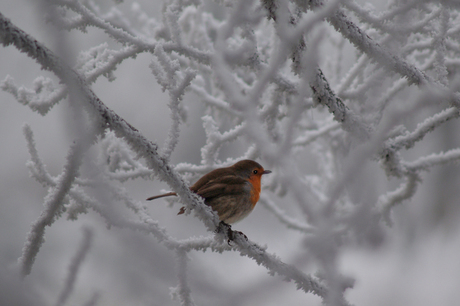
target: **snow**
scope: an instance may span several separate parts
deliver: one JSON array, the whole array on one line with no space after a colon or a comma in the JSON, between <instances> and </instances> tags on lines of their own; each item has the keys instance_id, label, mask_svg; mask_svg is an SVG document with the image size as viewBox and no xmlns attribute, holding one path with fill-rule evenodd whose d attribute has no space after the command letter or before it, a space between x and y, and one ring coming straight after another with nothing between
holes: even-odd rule
<instances>
[{"instance_id":1,"label":"snow","mask_svg":"<svg viewBox=\"0 0 460 306\"><path fill-rule=\"evenodd\" d=\"M346 249L371 245L385 247L382 227L406 221L399 210L427 193L424 189L426 172L459 162L460 152L454 140L450 148L431 146L433 135L458 119L460 100L458 75L458 13L453 2L433 3L426 1L387 2L381 13L371 5L363 6L353 1L222 1L206 5L198 1L170 1L165 3L160 18L154 17L138 3L105 8L94 1L63 0L55 2L49 12L51 23L65 30L87 33L90 26L101 30L112 42L99 42L80 52L73 68L55 53L0 14L0 41L3 46L12 45L59 78L59 84L44 76L35 77L30 89L7 75L0 87L21 104L48 118L59 104L68 103L78 124L61 123L72 131L64 163L57 172L48 170L45 153L39 152L31 123L22 127L30 158L26 164L30 174L46 191L41 212L31 224L19 260L23 276L31 274L41 253L49 247L48 232L64 223L90 222L150 237L148 244L160 245L176 265L172 274L176 284L164 281L181 305L200 305L201 280L221 294L250 265L262 269L264 274L281 277L289 288L317 296L326 305L350 305L347 292L355 292L353 277L343 272L340 262ZM273 172L263 180L258 214L265 220L236 224L233 241L229 241L226 232L218 232L219 218L188 186L193 180L214 169L228 166L242 159L254 159ZM165 97L148 97L149 102L168 105L169 113L163 113L167 126L163 143L151 136L159 122L137 128L117 107L115 101L105 100L98 90L100 75L125 91L135 94L123 80L131 76L115 75L116 69L141 55L148 56L151 78L165 93ZM149 191L158 183L178 194L176 200L185 206L186 215L170 219L146 206L143 196L133 190L141 180L148 183L141 189ZM83 240L71 262L64 286L57 296L57 305L65 305L77 287L82 265L97 247L91 230L85 230ZM220 264L233 272L210 286L205 273L218 273L219 266L210 263L198 266L196 258L208 250L224 258ZM241 286L270 298L274 292L262 277L251 277L255 284L243 281ZM190 220L197 221L205 236L183 229ZM147 111L137 107L145 101L125 101L139 114ZM237 265L225 255L233 253L245 258ZM193 135L192 146L183 146L183 135ZM95 292L86 304L96 304L103 300ZM248 296L241 295L241 304L255 304ZM267 236L268 244L257 242ZM222 297L222 305L232 304ZM450 200L457 203L456 193Z\"/></svg>"}]
</instances>

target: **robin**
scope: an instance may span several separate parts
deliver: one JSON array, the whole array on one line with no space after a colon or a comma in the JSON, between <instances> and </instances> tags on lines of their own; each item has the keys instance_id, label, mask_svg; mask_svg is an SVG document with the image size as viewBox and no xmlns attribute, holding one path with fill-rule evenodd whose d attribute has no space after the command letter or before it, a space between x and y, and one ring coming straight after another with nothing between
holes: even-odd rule
<instances>
[{"instance_id":1,"label":"robin","mask_svg":"<svg viewBox=\"0 0 460 306\"><path fill-rule=\"evenodd\" d=\"M210 206L218 215L220 220L226 224L232 224L241 220L247 216L254 208L259 199L261 188L261 179L262 175L271 173L271 170L266 170L257 162L250 160L242 160L229 167L219 168L214 170L206 174L190 187L191 191L204 198L205 204ZM178 196L174 191L167 193L151 197L147 199L148 201L169 196ZM177 214L182 214L186 211L183 206Z\"/></svg>"}]
</instances>

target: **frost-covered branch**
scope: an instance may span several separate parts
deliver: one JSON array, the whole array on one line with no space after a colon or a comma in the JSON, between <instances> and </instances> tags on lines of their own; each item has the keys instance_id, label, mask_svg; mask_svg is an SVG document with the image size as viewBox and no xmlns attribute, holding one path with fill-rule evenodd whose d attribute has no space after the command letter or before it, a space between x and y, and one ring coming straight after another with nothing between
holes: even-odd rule
<instances>
[{"instance_id":1,"label":"frost-covered branch","mask_svg":"<svg viewBox=\"0 0 460 306\"><path fill-rule=\"evenodd\" d=\"M427 170L435 166L450 163L458 163L460 156L460 149L453 149L448 151L440 153L434 153L428 156L422 157L412 162L405 162L403 163L407 170L413 172L419 170Z\"/></svg>"},{"instance_id":2,"label":"frost-covered branch","mask_svg":"<svg viewBox=\"0 0 460 306\"><path fill-rule=\"evenodd\" d=\"M402 135L397 136L388 140L386 144L386 148L393 151L398 151L402 148L409 149L413 147L415 143L422 140L428 133L432 131L437 127L443 124L452 119L456 118L460 115L457 108L452 107L441 111L426 119L422 122L418 124L416 128L411 132L407 132Z\"/></svg>"},{"instance_id":3,"label":"frost-covered branch","mask_svg":"<svg viewBox=\"0 0 460 306\"><path fill-rule=\"evenodd\" d=\"M327 106L330 112L334 115L334 119L342 124L343 129L357 136L358 138L363 139L369 138L372 131L370 126L367 125L358 115L353 113L349 108L345 106L341 99L336 96L331 89L321 70L318 71L310 85L313 91L313 97L316 102Z\"/></svg>"},{"instance_id":4,"label":"frost-covered branch","mask_svg":"<svg viewBox=\"0 0 460 306\"><path fill-rule=\"evenodd\" d=\"M60 294L56 303L56 306L65 305L65 304L73 290L77 275L81 265L85 258L91 246L93 235L93 231L88 228L84 228L83 231L84 236L81 244L77 252L71 262L66 280L63 288Z\"/></svg>"},{"instance_id":5,"label":"frost-covered branch","mask_svg":"<svg viewBox=\"0 0 460 306\"><path fill-rule=\"evenodd\" d=\"M420 180L419 174L414 173L410 173L405 177L405 181L395 190L387 193L380 196L378 200L377 207L383 219L388 225L392 225L392 221L390 216L391 210L395 205L400 204L411 197L415 194L417 188L417 184Z\"/></svg>"},{"instance_id":6,"label":"frost-covered branch","mask_svg":"<svg viewBox=\"0 0 460 306\"><path fill-rule=\"evenodd\" d=\"M177 288L171 288L171 294L179 299L182 305L186 306L190 306L195 305L191 296L191 291L188 285L186 273L187 267L187 253L184 251L179 249L176 253L178 269L178 275L179 283Z\"/></svg>"},{"instance_id":7,"label":"frost-covered branch","mask_svg":"<svg viewBox=\"0 0 460 306\"><path fill-rule=\"evenodd\" d=\"M260 200L263 205L268 209L273 212L282 223L286 224L287 227L290 228L301 231L305 233L312 233L314 232L314 228L291 217L286 215L277 205L266 196L262 196Z\"/></svg>"},{"instance_id":8,"label":"frost-covered branch","mask_svg":"<svg viewBox=\"0 0 460 306\"><path fill-rule=\"evenodd\" d=\"M176 258L175 288L170 291L185 306L199 301L196 271L208 273L219 267L207 263L198 267L200 252L234 252L250 259L245 264L259 264L270 274L294 282L301 291L319 296L325 305L348 305L343 293L352 288L352 280L341 272L342 254L358 245L375 245L381 225L392 223L391 215L396 207L424 192L426 172L444 164L457 164L460 158L459 148L432 148L429 135L455 123L459 116L460 14L450 1L388 1L379 12L369 6L358 5L355 1L301 1L243 0L206 3L196 0L166 0L161 10L161 21L135 3L131 7L104 5L92 0L52 0L48 19L63 30L85 32L90 26L102 30L111 43L98 43L79 53L74 68L0 14L0 44L14 46L59 78L59 84L39 76L28 89L8 75L0 86L20 103L46 116L55 105L68 98L78 124L77 130L67 122L72 132L80 132L70 147L61 173L49 172L36 147L31 128L26 124L24 131L31 160L27 164L31 176L48 190L42 213L32 225L20 260L24 274L28 274L43 242L45 230L64 214L68 220L78 221L83 214L91 213L108 226L145 234ZM254 159L273 172L263 178L259 204L271 214L278 235L285 239L290 265L276 255L277 251L250 240L252 234L233 231L233 240L225 233L214 233L220 221L217 216L186 184L217 168L229 166L241 159ZM150 62L151 80L167 93L170 125L162 147L150 141L139 131L103 103L90 86L103 76L120 87L126 84L117 80L116 69L143 53ZM169 218L154 214L131 188L137 180L162 180L180 197L167 200L184 203L186 215L193 213L213 235L193 236L187 231L178 239L174 234L185 222L162 224ZM199 128L191 134L199 135L180 157L191 156L172 165L185 126ZM72 291L80 260L73 259L74 265L57 304L64 304ZM255 226L270 239L271 223L255 224L248 222L247 227ZM396 189L378 183L386 176L389 181L399 180ZM95 304L98 297L96 293L87 303ZM149 122L149 128L157 130L156 122ZM317 270L315 276L308 274L312 268ZM82 246L78 258L84 257Z\"/></svg>"},{"instance_id":9,"label":"frost-covered branch","mask_svg":"<svg viewBox=\"0 0 460 306\"><path fill-rule=\"evenodd\" d=\"M46 115L51 108L67 96L67 92L63 86L56 87L51 80L43 77L38 77L33 84L34 90L28 89L23 86L19 87L14 83L14 79L8 75L0 84L1 89L11 94L21 103L30 107L34 111L36 111L42 115Z\"/></svg>"},{"instance_id":10,"label":"frost-covered branch","mask_svg":"<svg viewBox=\"0 0 460 306\"><path fill-rule=\"evenodd\" d=\"M70 147L67 157L67 161L62 173L56 180L55 187L51 189L45 198L44 205L45 208L38 219L33 223L24 246L22 255L19 259L22 269L23 275L29 275L36 256L40 249L44 241L45 228L52 225L62 212L63 206L63 202L73 183L76 177L82 162L83 155L88 148L91 142L87 139L83 138ZM24 131L29 141L29 150L33 153L37 153L33 146L33 141L30 128L26 126ZM45 171L41 165L38 172ZM35 157L35 161L39 164L39 159Z\"/></svg>"},{"instance_id":11,"label":"frost-covered branch","mask_svg":"<svg viewBox=\"0 0 460 306\"><path fill-rule=\"evenodd\" d=\"M357 26L350 20L347 17L343 11L339 10L333 15L328 18L329 22L345 37L358 48L370 56L387 69L390 69L398 73L402 76L408 79L410 84L413 83L419 85L423 85L429 83L433 83L432 79L412 65L408 63L399 57L393 54L370 38L362 29Z\"/></svg>"},{"instance_id":12,"label":"frost-covered branch","mask_svg":"<svg viewBox=\"0 0 460 306\"><path fill-rule=\"evenodd\" d=\"M187 117L183 108L180 104L186 89L191 83L196 74L195 72L190 69L183 70L183 77L180 72L180 65L178 60L171 60L165 53L161 45L156 47L154 53L157 57L157 61L153 61L150 67L157 78L158 83L162 85L163 91L168 90L170 94L170 101L169 105L171 113L172 124L165 143L163 151L163 156L168 160L170 156L177 144L180 130L179 129L181 118Z\"/></svg>"}]
</instances>

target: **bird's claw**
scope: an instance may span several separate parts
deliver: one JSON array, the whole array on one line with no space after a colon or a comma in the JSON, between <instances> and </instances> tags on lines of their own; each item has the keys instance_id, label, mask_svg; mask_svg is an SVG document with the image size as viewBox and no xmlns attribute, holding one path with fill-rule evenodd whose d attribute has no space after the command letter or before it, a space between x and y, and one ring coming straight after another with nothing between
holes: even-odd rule
<instances>
[{"instance_id":1,"label":"bird's claw","mask_svg":"<svg viewBox=\"0 0 460 306\"><path fill-rule=\"evenodd\" d=\"M224 233L227 235L228 239L227 243L230 245L230 242L235 240L234 239L236 238L236 234L242 235L246 240L248 240L247 236L243 233L240 231L233 231L230 225L222 221L219 224L219 225L216 230L217 233Z\"/></svg>"},{"instance_id":2,"label":"bird's claw","mask_svg":"<svg viewBox=\"0 0 460 306\"><path fill-rule=\"evenodd\" d=\"M229 235L228 244L230 244L230 241L234 241L235 235L236 234L243 236L246 241L248 241L248 239L246 235L242 232L240 231L236 231L230 230L231 234Z\"/></svg>"}]
</instances>

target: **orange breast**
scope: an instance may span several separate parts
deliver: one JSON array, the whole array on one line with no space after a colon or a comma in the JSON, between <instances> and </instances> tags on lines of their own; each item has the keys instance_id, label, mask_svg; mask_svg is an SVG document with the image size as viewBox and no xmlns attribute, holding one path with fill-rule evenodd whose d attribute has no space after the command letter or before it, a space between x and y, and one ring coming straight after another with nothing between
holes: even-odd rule
<instances>
[{"instance_id":1,"label":"orange breast","mask_svg":"<svg viewBox=\"0 0 460 306\"><path fill-rule=\"evenodd\" d=\"M258 201L259 199L261 188L261 175L252 175L248 180L252 185L250 201L251 201L252 207L254 207Z\"/></svg>"}]
</instances>

